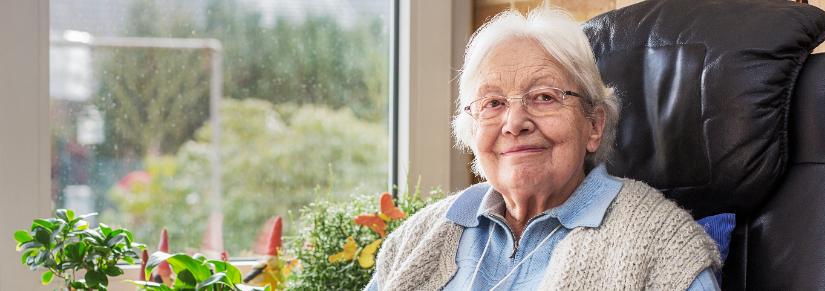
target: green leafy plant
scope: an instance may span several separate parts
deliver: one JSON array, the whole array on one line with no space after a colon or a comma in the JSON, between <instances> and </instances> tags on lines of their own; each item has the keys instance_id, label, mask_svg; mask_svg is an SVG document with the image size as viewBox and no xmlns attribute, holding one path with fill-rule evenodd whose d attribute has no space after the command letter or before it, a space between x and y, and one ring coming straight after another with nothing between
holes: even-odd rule
<instances>
[{"instance_id":1,"label":"green leafy plant","mask_svg":"<svg viewBox=\"0 0 825 291\"><path fill-rule=\"evenodd\" d=\"M29 230L19 230L14 233L14 239L18 242L17 250L22 252L21 259L22 264L29 266L33 271L41 267L46 269L41 278L42 284L47 285L56 277L62 278L65 282L65 288L72 290L106 290L109 281L107 277L115 277L123 274L123 270L116 265L120 262L133 263L138 257L136 250L143 249L144 245L133 242L133 234L125 229L114 229L102 223L96 228L90 229L86 218L96 215L95 213L76 216L73 210L59 209L55 213L55 217L34 220Z\"/></svg>"},{"instance_id":2,"label":"green leafy plant","mask_svg":"<svg viewBox=\"0 0 825 291\"><path fill-rule=\"evenodd\" d=\"M378 195L358 195L344 203L330 200L320 200L302 209L300 221L310 223L294 242L295 257L300 261L300 268L289 278L287 287L291 290L361 290L369 282L374 266L365 269L356 259L344 262L332 262L330 256L340 252L351 236L359 247L358 255L371 243L381 239L379 234L368 228L354 223L354 217L366 213L374 213L379 210ZM398 208L405 212L408 217L445 195L440 191L434 191L426 198L422 197L417 189L411 194L401 195L395 202ZM389 233L401 225L404 219L387 222L386 232Z\"/></svg>"},{"instance_id":3,"label":"green leafy plant","mask_svg":"<svg viewBox=\"0 0 825 291\"><path fill-rule=\"evenodd\" d=\"M139 286L141 290L162 291L227 291L231 290L254 291L269 291L270 287L256 287L240 284L242 280L242 276L239 270L228 262L219 260L207 260L205 257L197 255L193 257L182 253L170 254L163 252L155 252L150 256L146 265L145 272L146 278L150 278L151 271L163 262L168 262L175 275L175 280L171 287L156 282L140 281L128 281Z\"/></svg>"}]
</instances>

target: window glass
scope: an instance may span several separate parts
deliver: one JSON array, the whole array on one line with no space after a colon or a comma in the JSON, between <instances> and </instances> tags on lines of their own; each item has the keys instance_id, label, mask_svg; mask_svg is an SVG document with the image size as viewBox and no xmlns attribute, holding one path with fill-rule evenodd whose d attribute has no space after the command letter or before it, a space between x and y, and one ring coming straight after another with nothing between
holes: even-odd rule
<instances>
[{"instance_id":1,"label":"window glass","mask_svg":"<svg viewBox=\"0 0 825 291\"><path fill-rule=\"evenodd\" d=\"M199 252L214 255L224 249L232 256L250 256L264 252L268 221L277 214L285 217L285 235L294 234L299 225L297 209L321 197L344 200L353 193L385 191L388 185L389 39L392 22L390 0L305 1L301 0L202 0L170 1L50 0L50 77L53 198L57 207L68 207L80 212L99 212L98 220L133 230L137 240L155 246L161 229L168 228L172 252Z\"/></svg>"}]
</instances>

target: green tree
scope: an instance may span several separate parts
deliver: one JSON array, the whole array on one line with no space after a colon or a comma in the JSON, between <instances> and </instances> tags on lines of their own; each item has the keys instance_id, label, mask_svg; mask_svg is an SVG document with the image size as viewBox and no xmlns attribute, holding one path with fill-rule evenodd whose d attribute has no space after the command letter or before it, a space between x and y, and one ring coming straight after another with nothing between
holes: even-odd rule
<instances>
[{"instance_id":1,"label":"green tree","mask_svg":"<svg viewBox=\"0 0 825 291\"><path fill-rule=\"evenodd\" d=\"M241 1L209 0L202 20L186 9L169 9L167 2L154 0L133 0L128 15L127 36L148 37L212 38L220 40L224 49L224 86L222 135L224 234L227 249L235 256L249 249L261 224L273 215L284 215L322 195L345 197L354 192L385 191L387 174L388 32L384 20L369 17L350 27L342 27L328 15L311 15L299 24L280 19L272 26L263 26L260 13L243 5ZM206 226L210 172L209 155L211 140L208 120L209 56L199 51L144 49L98 49L101 59L100 89L94 104L104 113L107 141L96 149L96 160L113 160L111 168L143 169L152 179L150 184L133 189L103 186L112 193L102 202L107 206L102 219L130 226L140 240L154 242L161 228L167 227L175 245L199 246ZM287 233L293 233L295 221L287 216ZM130 160L143 162L126 164Z\"/></svg>"},{"instance_id":2,"label":"green tree","mask_svg":"<svg viewBox=\"0 0 825 291\"><path fill-rule=\"evenodd\" d=\"M104 156L142 156L148 154L158 155L174 153L208 117L209 57L204 51L137 48L115 48L103 50L104 59L100 76L101 87L95 103L105 112L107 142L101 146L100 151ZM193 22L187 15L173 14L161 18L159 8L151 1L135 1L130 10L130 25L126 32L128 36L187 37ZM158 18L167 19L168 23L157 22Z\"/></svg>"},{"instance_id":3,"label":"green tree","mask_svg":"<svg viewBox=\"0 0 825 291\"><path fill-rule=\"evenodd\" d=\"M182 9L160 9L168 4L154 0L134 0L129 10L126 36L140 37L216 38L224 45L224 96L235 99L254 98L267 100L273 103L318 104L335 109L347 107L358 117L373 122L386 124L388 111L389 39L385 22L377 17L363 20L352 27L341 27L332 16L311 14L303 23L292 23L281 17L273 27L262 26L260 13L234 1L211 0L206 7L205 20L201 25ZM209 56L205 51L131 48L101 50L102 60L99 93L95 103L105 114L107 142L98 149L101 155L113 157L173 154L208 118Z\"/></svg>"},{"instance_id":4,"label":"green tree","mask_svg":"<svg viewBox=\"0 0 825 291\"><path fill-rule=\"evenodd\" d=\"M373 121L386 121L388 89L389 39L385 23L379 18L367 19L350 28L341 27L332 16L324 15L311 15L302 23L293 23L280 17L274 27L262 27L260 14L228 1L211 1L205 34L217 37L225 44L227 65L226 88L229 95L238 98L252 97L268 100L276 104L286 102L323 104L333 108L350 107L358 117Z\"/></svg>"},{"instance_id":5,"label":"green tree","mask_svg":"<svg viewBox=\"0 0 825 291\"><path fill-rule=\"evenodd\" d=\"M335 110L311 105L271 104L263 100L248 99L243 101L225 100L222 106L222 135L224 235L226 248L231 254L246 255L255 241L257 233L267 219L276 215L285 216L286 234L294 234L298 222L288 215L291 210L298 209L322 196L341 201L354 193L375 192L386 190L387 150L386 134L382 126L362 121L346 108ZM210 168L211 132L207 125L197 131L195 139L184 144L176 156L167 158L147 158L146 166L153 181L147 186L124 190L117 187L111 194L118 209L104 214L106 221L117 220L132 227L138 240L153 241L163 226L169 229L171 240L181 244L198 246L202 238L209 209L208 203Z\"/></svg>"}]
</instances>

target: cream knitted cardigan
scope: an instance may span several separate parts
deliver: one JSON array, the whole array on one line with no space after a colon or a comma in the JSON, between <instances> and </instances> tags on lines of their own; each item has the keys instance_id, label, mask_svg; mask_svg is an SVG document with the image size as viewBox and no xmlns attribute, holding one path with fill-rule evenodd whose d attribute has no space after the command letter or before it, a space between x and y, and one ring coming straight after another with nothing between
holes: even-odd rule
<instances>
[{"instance_id":1,"label":"cream knitted cardigan","mask_svg":"<svg viewBox=\"0 0 825 291\"><path fill-rule=\"evenodd\" d=\"M720 268L719 254L715 244L689 214L652 187L638 181L624 179L623 188L606 212L602 225L596 228L579 227L572 230L556 247L540 286L542 290L685 290L700 272L709 267ZM404 224L388 236L379 252L373 280L381 290L439 290L448 283L457 270L455 259L463 227L446 219L445 213L459 195L453 195L422 210L408 219Z\"/></svg>"}]
</instances>

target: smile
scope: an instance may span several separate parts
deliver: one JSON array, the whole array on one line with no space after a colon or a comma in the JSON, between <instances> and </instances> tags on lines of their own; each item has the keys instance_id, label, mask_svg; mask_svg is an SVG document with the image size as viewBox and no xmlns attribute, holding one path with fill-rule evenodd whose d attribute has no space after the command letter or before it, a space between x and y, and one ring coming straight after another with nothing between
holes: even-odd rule
<instances>
[{"instance_id":1,"label":"smile","mask_svg":"<svg viewBox=\"0 0 825 291\"><path fill-rule=\"evenodd\" d=\"M513 147L506 150L501 153L501 155L505 156L509 155L522 154L536 153L544 151L547 147L535 146L516 146L518 147Z\"/></svg>"}]
</instances>

